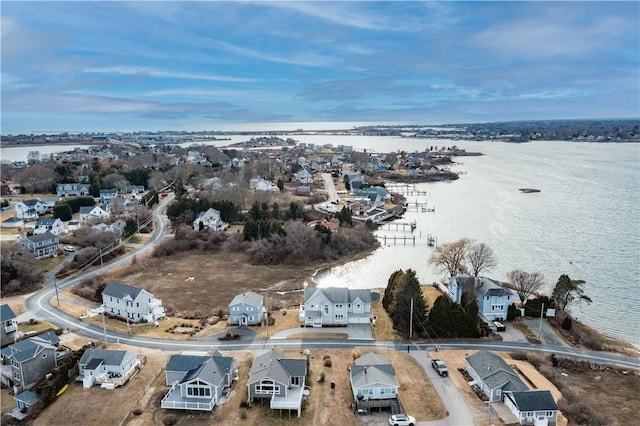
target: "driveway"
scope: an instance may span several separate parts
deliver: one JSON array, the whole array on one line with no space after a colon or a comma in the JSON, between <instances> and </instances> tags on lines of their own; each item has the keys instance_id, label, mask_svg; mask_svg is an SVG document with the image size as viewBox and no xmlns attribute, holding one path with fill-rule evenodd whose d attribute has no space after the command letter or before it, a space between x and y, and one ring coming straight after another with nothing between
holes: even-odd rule
<instances>
[{"instance_id":1,"label":"driveway","mask_svg":"<svg viewBox=\"0 0 640 426\"><path fill-rule=\"evenodd\" d=\"M544 344L557 346L570 347L570 346L562 337L558 335L554 329L546 320L542 320L538 319L523 319L523 323L534 333L540 336L541 343Z\"/></svg>"},{"instance_id":2,"label":"driveway","mask_svg":"<svg viewBox=\"0 0 640 426\"><path fill-rule=\"evenodd\" d=\"M345 333L348 335L347 339L360 340L373 340L371 332L371 326L368 324L350 324L346 327L320 327L316 328L304 327L294 328L281 331L270 337L271 340L286 339L291 335L307 332L310 333L327 333L325 334Z\"/></svg>"}]
</instances>

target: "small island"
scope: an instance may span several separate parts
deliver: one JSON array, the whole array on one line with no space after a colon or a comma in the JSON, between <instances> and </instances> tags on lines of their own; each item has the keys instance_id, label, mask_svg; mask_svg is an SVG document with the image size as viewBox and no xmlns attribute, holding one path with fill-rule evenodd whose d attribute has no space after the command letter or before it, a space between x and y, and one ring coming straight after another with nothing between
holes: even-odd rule
<instances>
[{"instance_id":1,"label":"small island","mask_svg":"<svg viewBox=\"0 0 640 426\"><path fill-rule=\"evenodd\" d=\"M528 188L521 188L518 190L524 193L538 193L542 191L538 189Z\"/></svg>"}]
</instances>

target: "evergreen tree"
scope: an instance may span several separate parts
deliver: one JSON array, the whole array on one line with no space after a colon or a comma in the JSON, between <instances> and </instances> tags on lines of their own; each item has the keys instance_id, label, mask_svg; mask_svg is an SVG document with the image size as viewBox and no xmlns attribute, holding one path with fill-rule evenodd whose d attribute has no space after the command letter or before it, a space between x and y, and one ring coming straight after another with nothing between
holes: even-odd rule
<instances>
[{"instance_id":1,"label":"evergreen tree","mask_svg":"<svg viewBox=\"0 0 640 426\"><path fill-rule=\"evenodd\" d=\"M414 271L410 269L405 272L400 271L401 273L396 275L394 282L392 294L392 300L388 310L394 325L394 329L406 336L418 333L426 323L427 313L427 306L422 294L419 282Z\"/></svg>"}]
</instances>

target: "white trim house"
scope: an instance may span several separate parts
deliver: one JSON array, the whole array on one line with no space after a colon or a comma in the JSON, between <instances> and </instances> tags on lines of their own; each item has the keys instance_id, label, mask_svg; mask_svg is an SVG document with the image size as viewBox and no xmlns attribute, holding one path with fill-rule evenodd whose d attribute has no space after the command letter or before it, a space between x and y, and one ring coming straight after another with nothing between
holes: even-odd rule
<instances>
[{"instance_id":1,"label":"white trim house","mask_svg":"<svg viewBox=\"0 0 640 426\"><path fill-rule=\"evenodd\" d=\"M300 306L299 319L302 325L307 326L319 327L326 326L345 326L348 324L355 323L370 324L372 315L371 306L371 291L367 289L362 289L356 290L352 289L335 287L321 288L305 287L304 292L304 303Z\"/></svg>"},{"instance_id":2,"label":"white trim house","mask_svg":"<svg viewBox=\"0 0 640 426\"><path fill-rule=\"evenodd\" d=\"M57 236L61 235L65 233L64 225L62 221L58 218L51 218L49 219L38 219L35 225L33 232L35 234L42 234L48 231Z\"/></svg>"},{"instance_id":3,"label":"white trim house","mask_svg":"<svg viewBox=\"0 0 640 426\"><path fill-rule=\"evenodd\" d=\"M105 313L135 322L153 322L166 316L161 300L154 298L152 294L146 289L142 289L117 282L111 280L102 292L102 300Z\"/></svg>"},{"instance_id":4,"label":"white trim house","mask_svg":"<svg viewBox=\"0 0 640 426\"><path fill-rule=\"evenodd\" d=\"M465 358L465 369L473 379L473 383L479 387L489 398L489 402L503 401L504 392L512 392L525 391L529 390L528 386L524 383L517 373L499 356L488 351L482 350Z\"/></svg>"},{"instance_id":5,"label":"white trim house","mask_svg":"<svg viewBox=\"0 0 640 426\"><path fill-rule=\"evenodd\" d=\"M171 387L161 402L161 407L167 409L212 411L214 406L219 403L222 397L223 390L231 386L232 382L236 377L237 363L233 357L224 357L217 351L208 356L172 355L166 367L166 381Z\"/></svg>"},{"instance_id":6,"label":"white trim house","mask_svg":"<svg viewBox=\"0 0 640 426\"><path fill-rule=\"evenodd\" d=\"M11 308L8 304L2 304L0 307L0 344L3 345L15 342L15 341L19 334L18 329L17 317Z\"/></svg>"},{"instance_id":7,"label":"white trim house","mask_svg":"<svg viewBox=\"0 0 640 426\"><path fill-rule=\"evenodd\" d=\"M364 400L374 400L393 399L397 398L399 384L395 376L393 367L387 359L374 353L368 353L355 360L355 365L350 367L350 380L354 399L357 401Z\"/></svg>"},{"instance_id":8,"label":"white trim house","mask_svg":"<svg viewBox=\"0 0 640 426\"><path fill-rule=\"evenodd\" d=\"M530 390L519 392L504 392L504 403L518 419L520 425L546 426L550 424L556 424L558 415L558 407L550 391L548 390Z\"/></svg>"},{"instance_id":9,"label":"white trim house","mask_svg":"<svg viewBox=\"0 0 640 426\"><path fill-rule=\"evenodd\" d=\"M78 380L83 380L83 388L89 388L94 384L111 384L114 386L123 386L141 366L141 362L135 356L134 351L91 349L87 349L78 362L79 372L79 376Z\"/></svg>"},{"instance_id":10,"label":"white trim house","mask_svg":"<svg viewBox=\"0 0 640 426\"><path fill-rule=\"evenodd\" d=\"M220 217L221 212L213 208L209 208L207 211L201 212L197 218L193 221L193 227L194 231L199 231L202 229L210 229L214 231L223 230L229 225L221 220L221 215Z\"/></svg>"},{"instance_id":11,"label":"white trim house","mask_svg":"<svg viewBox=\"0 0 640 426\"><path fill-rule=\"evenodd\" d=\"M21 239L18 242L23 248L31 252L37 260L38 259L49 257L56 257L58 254L58 249L59 241L57 236L48 231L44 233L36 235L28 236Z\"/></svg>"},{"instance_id":12,"label":"white trim house","mask_svg":"<svg viewBox=\"0 0 640 426\"><path fill-rule=\"evenodd\" d=\"M246 292L235 296L229 305L229 324L232 325L244 326L253 325L260 325L264 319L266 315L263 296L253 292Z\"/></svg>"}]
</instances>

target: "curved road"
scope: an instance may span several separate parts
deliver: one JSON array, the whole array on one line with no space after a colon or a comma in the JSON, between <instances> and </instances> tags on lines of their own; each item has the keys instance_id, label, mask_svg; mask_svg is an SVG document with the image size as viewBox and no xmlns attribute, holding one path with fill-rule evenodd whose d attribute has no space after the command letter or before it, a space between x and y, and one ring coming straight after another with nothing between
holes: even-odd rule
<instances>
[{"instance_id":1,"label":"curved road","mask_svg":"<svg viewBox=\"0 0 640 426\"><path fill-rule=\"evenodd\" d=\"M409 346L415 350L434 350L434 341L379 341L351 339L347 340L284 340L249 339L241 342L233 341L221 341L205 338L198 341L180 341L169 339L149 338L117 333L84 322L63 312L52 305L50 301L55 295L55 285L48 283L47 287L27 299L26 307L34 316L77 334L85 336L91 340L103 340L136 346L172 351L191 350L256 350L268 348L290 349L323 348L380 348L404 350ZM559 356L605 364L614 364L625 368L640 369L640 360L612 353L585 350L562 346L533 344L525 342L509 342L466 340L438 340L437 345L444 350L477 350L481 349L507 351L530 351L542 353L553 353ZM164 209L174 198L172 194L156 206L153 212L156 229L152 237L139 249L107 264L58 283L59 290L69 287L93 275L130 263L134 257L148 252L164 237L170 222L162 213Z\"/></svg>"}]
</instances>

